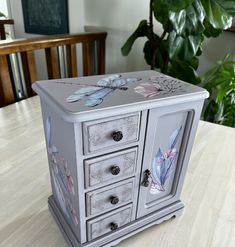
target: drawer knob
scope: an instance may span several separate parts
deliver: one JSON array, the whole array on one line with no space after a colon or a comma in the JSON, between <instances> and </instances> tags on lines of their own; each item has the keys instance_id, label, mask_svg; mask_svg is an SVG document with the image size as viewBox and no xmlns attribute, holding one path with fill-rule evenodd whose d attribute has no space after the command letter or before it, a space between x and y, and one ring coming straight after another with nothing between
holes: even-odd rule
<instances>
[{"instance_id":1,"label":"drawer knob","mask_svg":"<svg viewBox=\"0 0 235 247\"><path fill-rule=\"evenodd\" d=\"M115 142L117 142L121 141L123 137L123 133L120 131L116 131L112 133L112 137Z\"/></svg>"},{"instance_id":2,"label":"drawer knob","mask_svg":"<svg viewBox=\"0 0 235 247\"><path fill-rule=\"evenodd\" d=\"M111 204L115 205L116 204L119 202L119 198L116 196L112 196L110 199Z\"/></svg>"},{"instance_id":3,"label":"drawer knob","mask_svg":"<svg viewBox=\"0 0 235 247\"><path fill-rule=\"evenodd\" d=\"M113 166L112 165L111 170L112 175L118 175L120 172L120 167L118 166Z\"/></svg>"},{"instance_id":4,"label":"drawer knob","mask_svg":"<svg viewBox=\"0 0 235 247\"><path fill-rule=\"evenodd\" d=\"M147 169L144 173L144 179L142 183L142 184L144 187L148 187L150 184L151 175L151 171Z\"/></svg>"},{"instance_id":5,"label":"drawer knob","mask_svg":"<svg viewBox=\"0 0 235 247\"><path fill-rule=\"evenodd\" d=\"M110 228L112 232L113 231L117 229L118 228L118 224L113 222L110 224Z\"/></svg>"}]
</instances>

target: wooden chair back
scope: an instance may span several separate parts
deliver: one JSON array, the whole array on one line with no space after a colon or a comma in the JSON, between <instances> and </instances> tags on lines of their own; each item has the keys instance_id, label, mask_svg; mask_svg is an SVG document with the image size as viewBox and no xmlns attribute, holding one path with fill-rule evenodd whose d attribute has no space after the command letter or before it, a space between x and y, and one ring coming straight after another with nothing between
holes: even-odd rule
<instances>
[{"instance_id":1,"label":"wooden chair back","mask_svg":"<svg viewBox=\"0 0 235 247\"><path fill-rule=\"evenodd\" d=\"M36 38L0 41L0 107L16 102L17 98L14 91L14 86L12 72L9 57L10 54L20 54L24 79L26 88L27 98L35 95L31 87L32 83L36 81L38 77L37 72L37 68L35 60L35 51L43 49L45 54L48 79L56 79L61 78L59 54L58 51L60 46L65 47L67 74L68 77L78 77L77 65L76 44L82 44L83 74L85 76L95 74L95 63L96 65L96 74L105 74L105 40L108 33L102 32L86 32L84 33L52 36L48 36Z\"/></svg>"}]
</instances>

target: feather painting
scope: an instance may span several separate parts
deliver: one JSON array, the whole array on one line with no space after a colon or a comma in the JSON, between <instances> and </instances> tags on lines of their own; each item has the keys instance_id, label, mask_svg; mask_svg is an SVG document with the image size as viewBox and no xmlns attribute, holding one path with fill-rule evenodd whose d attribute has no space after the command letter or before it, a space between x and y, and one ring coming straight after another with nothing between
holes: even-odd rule
<instances>
[{"instance_id":1,"label":"feather painting","mask_svg":"<svg viewBox=\"0 0 235 247\"><path fill-rule=\"evenodd\" d=\"M173 169L174 170L178 152L177 153L176 146L177 142L179 138L181 132L182 126L181 126L174 131L170 137L170 138L168 146L168 151L164 152L159 148L156 154L152 163L152 175L150 193L153 194L157 194L157 193L165 191L165 188L166 182L169 177L172 173Z\"/></svg>"}]
</instances>

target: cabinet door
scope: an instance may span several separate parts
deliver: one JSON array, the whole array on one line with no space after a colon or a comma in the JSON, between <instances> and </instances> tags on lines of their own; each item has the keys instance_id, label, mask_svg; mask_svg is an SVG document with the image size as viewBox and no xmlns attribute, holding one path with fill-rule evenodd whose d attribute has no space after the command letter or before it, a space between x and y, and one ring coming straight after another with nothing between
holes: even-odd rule
<instances>
[{"instance_id":1,"label":"cabinet door","mask_svg":"<svg viewBox=\"0 0 235 247\"><path fill-rule=\"evenodd\" d=\"M149 111L149 115L144 153L140 185L139 200L137 214L137 218L140 217L164 207L173 202L179 200L179 197L185 172L189 157L199 117L198 109L185 107L186 106L176 106L172 107L167 107L159 109L153 109Z\"/></svg>"}]
</instances>

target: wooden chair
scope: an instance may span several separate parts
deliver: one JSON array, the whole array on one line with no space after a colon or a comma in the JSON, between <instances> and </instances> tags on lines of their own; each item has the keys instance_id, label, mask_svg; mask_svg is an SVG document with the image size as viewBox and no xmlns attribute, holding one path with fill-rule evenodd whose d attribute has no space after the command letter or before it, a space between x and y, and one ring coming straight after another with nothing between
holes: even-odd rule
<instances>
[{"instance_id":1,"label":"wooden chair","mask_svg":"<svg viewBox=\"0 0 235 247\"><path fill-rule=\"evenodd\" d=\"M99 32L88 32L76 34L49 36L41 37L37 38L0 41L0 107L16 102L17 98L15 93L11 66L9 62L9 54L20 54L24 80L25 81L27 97L35 95L31 87L32 83L37 80L37 68L35 60L35 51L42 49L44 50L45 54L48 79L57 79L61 77L59 53L58 51L61 46L65 47L67 72L68 77L78 77L77 66L76 44L82 44L83 64L83 74L84 76L96 74L105 74L105 40L108 33L97 31Z\"/></svg>"}]
</instances>

